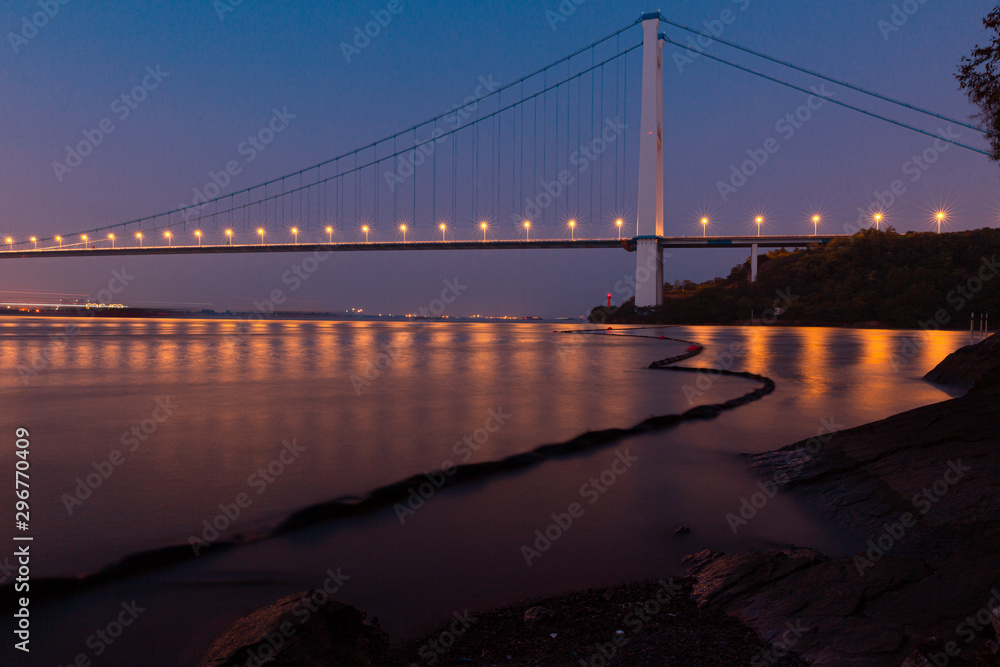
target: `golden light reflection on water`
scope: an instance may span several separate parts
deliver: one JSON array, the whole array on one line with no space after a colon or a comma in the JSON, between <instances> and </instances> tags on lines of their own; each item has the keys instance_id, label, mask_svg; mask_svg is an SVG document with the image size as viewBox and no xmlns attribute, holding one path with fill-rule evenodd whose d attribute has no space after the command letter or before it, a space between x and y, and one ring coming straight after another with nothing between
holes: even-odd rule
<instances>
[{"instance_id":1,"label":"golden light reflection on water","mask_svg":"<svg viewBox=\"0 0 1000 667\"><path fill-rule=\"evenodd\" d=\"M748 326L739 329L743 337L743 344L745 352L744 360L747 370L756 373L762 373L774 363L773 336L779 330L773 327L759 326Z\"/></svg>"},{"instance_id":2,"label":"golden light reflection on water","mask_svg":"<svg viewBox=\"0 0 1000 667\"><path fill-rule=\"evenodd\" d=\"M832 330L825 328L803 328L795 331L798 337L797 371L801 379L803 395L815 400L830 390L831 384L832 363L830 352L830 346Z\"/></svg>"}]
</instances>

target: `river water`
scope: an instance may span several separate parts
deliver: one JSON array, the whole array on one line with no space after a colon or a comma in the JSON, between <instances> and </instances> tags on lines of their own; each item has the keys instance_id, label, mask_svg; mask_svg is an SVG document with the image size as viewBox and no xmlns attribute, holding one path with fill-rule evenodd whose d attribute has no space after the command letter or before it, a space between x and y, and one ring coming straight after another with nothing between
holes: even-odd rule
<instances>
[{"instance_id":1,"label":"river water","mask_svg":"<svg viewBox=\"0 0 1000 667\"><path fill-rule=\"evenodd\" d=\"M646 419L740 396L760 386L746 379L648 371L649 362L682 352L688 344L654 338L555 334L551 323L494 323L267 321L242 329L235 320L0 318L0 466L14 476L16 427L30 430L31 579L87 574L136 553L166 546L263 535L296 510L458 463L491 461L594 430L632 426ZM849 428L949 397L918 378L968 339L965 333L768 327L677 327L637 332L699 342L706 351L685 365L720 366L767 375L778 384L774 394L710 420L620 440L605 448L439 491L422 487L429 498L213 553L32 606L31 664L69 664L82 654L96 665L193 665L207 645L237 618L286 594L322 585L330 572L342 574L337 597L377 616L397 639L428 629L453 614L586 587L680 574L682 556L705 548L732 551L793 542L834 555L853 552L862 542L821 522L812 508L780 493L735 533L727 517L760 488L740 455L778 448L834 428ZM95 637L132 599L143 610L111 644ZM4 483L0 500L13 524L14 488ZM0 665L15 660L9 639L0 648ZM0 546L0 563L10 563L15 545ZM558 325L590 332L590 325ZM692 532L674 537L682 524Z\"/></svg>"}]
</instances>

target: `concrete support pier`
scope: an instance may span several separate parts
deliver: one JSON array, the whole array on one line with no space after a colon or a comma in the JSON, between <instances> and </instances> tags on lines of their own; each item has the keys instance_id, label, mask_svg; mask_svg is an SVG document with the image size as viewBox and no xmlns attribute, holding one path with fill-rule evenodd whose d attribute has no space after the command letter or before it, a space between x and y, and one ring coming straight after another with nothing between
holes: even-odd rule
<instances>
[{"instance_id":1,"label":"concrete support pier","mask_svg":"<svg viewBox=\"0 0 1000 667\"><path fill-rule=\"evenodd\" d=\"M663 275L663 264L660 240L664 233L663 206L664 193L662 127L663 109L663 85L662 52L664 42L659 39L659 12L642 15L641 19L644 33L642 79L637 220L636 293L635 303L638 308L662 305Z\"/></svg>"}]
</instances>

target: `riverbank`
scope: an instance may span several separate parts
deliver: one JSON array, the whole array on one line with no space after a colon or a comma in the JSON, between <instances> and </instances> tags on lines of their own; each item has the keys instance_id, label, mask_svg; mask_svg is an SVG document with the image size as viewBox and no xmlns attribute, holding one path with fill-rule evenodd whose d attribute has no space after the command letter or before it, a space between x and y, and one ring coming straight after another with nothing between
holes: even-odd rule
<instances>
[{"instance_id":1,"label":"riverbank","mask_svg":"<svg viewBox=\"0 0 1000 667\"><path fill-rule=\"evenodd\" d=\"M346 664L594 665L673 664L734 665L779 664L855 665L918 666L928 664L973 665L996 664L996 641L1000 623L1000 573L995 569L1000 548L1000 471L997 403L1000 398L1000 369L995 369L977 381L969 394L836 434L825 442L815 439L747 458L764 482L815 505L826 518L869 540L867 551L838 558L791 546L764 553L723 554L706 551L686 558L691 577L675 581L644 582L524 602L469 617L460 615L434 632L405 644L380 643L377 656ZM996 349L997 336L973 348L964 348L934 371L959 377L980 367L965 362L986 348ZM261 647L260 640L247 635L242 643L230 637L223 646ZM203 662L214 667L238 663L225 659ZM360 627L371 629L376 621L367 618Z\"/></svg>"}]
</instances>

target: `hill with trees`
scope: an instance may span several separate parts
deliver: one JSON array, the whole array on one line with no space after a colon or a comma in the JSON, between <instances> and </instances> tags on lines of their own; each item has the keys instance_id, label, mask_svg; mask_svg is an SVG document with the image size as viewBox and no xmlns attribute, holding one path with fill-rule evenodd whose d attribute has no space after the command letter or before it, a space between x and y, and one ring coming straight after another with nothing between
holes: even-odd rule
<instances>
[{"instance_id":1,"label":"hill with trees","mask_svg":"<svg viewBox=\"0 0 1000 667\"><path fill-rule=\"evenodd\" d=\"M792 325L838 326L879 326L920 329L922 324L943 328L968 328L971 312L990 313L1000 325L1000 230L991 228L947 233L915 232L900 234L890 228L884 231L866 230L847 238L792 251L782 249L760 256L757 283L749 284L750 260L733 268L728 276L698 284L688 281L665 285L663 307L636 309L633 299L612 309L602 306L593 309L589 317L592 322L687 324L738 324L754 321Z\"/></svg>"}]
</instances>

